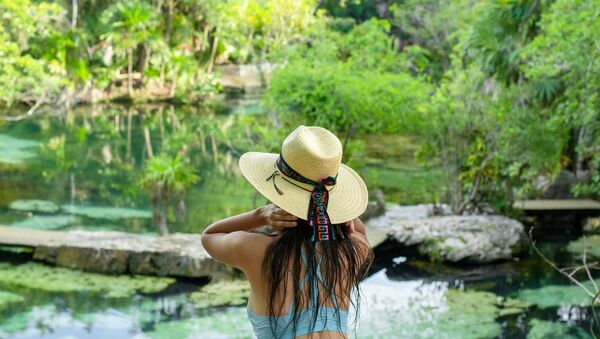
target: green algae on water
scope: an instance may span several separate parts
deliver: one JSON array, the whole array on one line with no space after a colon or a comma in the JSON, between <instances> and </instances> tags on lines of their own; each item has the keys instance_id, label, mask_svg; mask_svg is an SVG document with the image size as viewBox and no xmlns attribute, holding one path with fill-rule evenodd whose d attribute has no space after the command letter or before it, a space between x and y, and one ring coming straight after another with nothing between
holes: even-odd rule
<instances>
[{"instance_id":1,"label":"green algae on water","mask_svg":"<svg viewBox=\"0 0 600 339\"><path fill-rule=\"evenodd\" d=\"M585 237L585 244L586 254L588 259L600 259L600 235L590 235ZM568 243L567 250L568 252L581 259L583 255L584 243L584 238L582 237L578 239Z\"/></svg>"},{"instance_id":2,"label":"green algae on water","mask_svg":"<svg viewBox=\"0 0 600 339\"><path fill-rule=\"evenodd\" d=\"M566 305L587 306L591 305L592 297L587 294L582 288L576 285L549 285L536 289L527 289L521 290L518 294L516 298L530 302L541 308L560 307L558 306ZM582 284L592 291L594 290L591 282L587 281ZM596 280L596 284L600 286L600 280Z\"/></svg>"},{"instance_id":3,"label":"green algae on water","mask_svg":"<svg viewBox=\"0 0 600 339\"><path fill-rule=\"evenodd\" d=\"M162 322L155 325L153 331L144 333L151 339L164 339L179 338L183 339L190 338L253 338L251 326L247 318L245 308L236 308L231 308L215 310L209 310L204 314L197 318L181 320Z\"/></svg>"},{"instance_id":4,"label":"green algae on water","mask_svg":"<svg viewBox=\"0 0 600 339\"><path fill-rule=\"evenodd\" d=\"M226 281L212 282L204 286L198 292L193 292L190 296L191 300L197 308L204 308L222 306L238 306L247 304L250 293L250 285L248 281L244 280L236 280Z\"/></svg>"},{"instance_id":5,"label":"green algae on water","mask_svg":"<svg viewBox=\"0 0 600 339\"><path fill-rule=\"evenodd\" d=\"M527 339L585 339L593 337L580 328L563 323L554 322L535 319L533 319L529 322L530 330L527 336Z\"/></svg>"},{"instance_id":6,"label":"green algae on water","mask_svg":"<svg viewBox=\"0 0 600 339\"><path fill-rule=\"evenodd\" d=\"M44 200L32 199L21 199L19 200L15 200L10 203L9 208L15 210L22 211L48 213L50 214L58 212L59 208L57 205L52 202Z\"/></svg>"},{"instance_id":7,"label":"green algae on water","mask_svg":"<svg viewBox=\"0 0 600 339\"><path fill-rule=\"evenodd\" d=\"M0 265L0 283L10 285L49 292L75 292L98 293L103 294L110 298L121 298L133 296L136 292L147 293L154 293L162 291L176 280L172 278L121 275L113 276L86 272L58 267L53 267L36 263L27 263L20 265L14 265L6 264Z\"/></svg>"},{"instance_id":8,"label":"green algae on water","mask_svg":"<svg viewBox=\"0 0 600 339\"><path fill-rule=\"evenodd\" d=\"M115 207L89 206L75 205L62 205L61 207L64 212L77 215L84 216L88 218L97 219L113 220L137 218L144 219L149 219L152 215L151 211L127 208Z\"/></svg>"},{"instance_id":9,"label":"green algae on water","mask_svg":"<svg viewBox=\"0 0 600 339\"><path fill-rule=\"evenodd\" d=\"M3 163L11 165L17 165L22 164L29 159L34 158L36 154L32 149L39 147L40 143L36 141L11 137L4 134L0 134L0 163Z\"/></svg>"},{"instance_id":10,"label":"green algae on water","mask_svg":"<svg viewBox=\"0 0 600 339\"><path fill-rule=\"evenodd\" d=\"M51 216L33 216L17 222L14 222L7 226L14 227L18 227L39 229L46 230L56 230L63 229L76 222L77 218L71 215L55 215Z\"/></svg>"},{"instance_id":11,"label":"green algae on water","mask_svg":"<svg viewBox=\"0 0 600 339\"><path fill-rule=\"evenodd\" d=\"M4 310L13 305L16 304L23 302L25 299L21 296L10 292L2 291L0 289L0 311Z\"/></svg>"}]
</instances>

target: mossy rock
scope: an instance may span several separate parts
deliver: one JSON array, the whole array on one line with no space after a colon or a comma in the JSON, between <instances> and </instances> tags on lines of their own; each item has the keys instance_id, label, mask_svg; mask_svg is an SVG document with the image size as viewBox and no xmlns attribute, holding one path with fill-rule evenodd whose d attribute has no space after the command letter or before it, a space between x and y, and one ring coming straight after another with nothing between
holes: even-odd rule
<instances>
[{"instance_id":1,"label":"mossy rock","mask_svg":"<svg viewBox=\"0 0 600 339\"><path fill-rule=\"evenodd\" d=\"M223 306L238 306L247 304L250 293L250 285L248 281L244 280L236 280L224 281L212 282L204 286L199 291L191 293L190 299L197 308L203 308Z\"/></svg>"},{"instance_id":2,"label":"mossy rock","mask_svg":"<svg viewBox=\"0 0 600 339\"><path fill-rule=\"evenodd\" d=\"M587 254L587 259L600 259L600 235L591 235L585 237L585 246ZM569 242L566 250L581 259L583 255L584 243L584 236L574 241Z\"/></svg>"},{"instance_id":3,"label":"mossy rock","mask_svg":"<svg viewBox=\"0 0 600 339\"><path fill-rule=\"evenodd\" d=\"M22 199L20 200L16 200L10 203L9 208L20 211L39 212L44 213L48 213L50 214L58 212L59 208L57 205L49 201L44 200L30 199Z\"/></svg>"},{"instance_id":4,"label":"mossy rock","mask_svg":"<svg viewBox=\"0 0 600 339\"><path fill-rule=\"evenodd\" d=\"M57 215L53 216L33 216L23 220L16 222L11 223L11 224L7 226L18 227L39 229L46 230L56 230L63 229L76 222L77 220L76 216L66 215Z\"/></svg>"},{"instance_id":5,"label":"mossy rock","mask_svg":"<svg viewBox=\"0 0 600 339\"><path fill-rule=\"evenodd\" d=\"M585 291L578 286L574 285L548 285L537 289L526 289L522 290L518 293L517 298L534 304L541 308L560 307L558 306L566 305L587 306L591 305L592 297L588 295ZM584 286L593 291L593 285L589 282L583 282ZM596 284L600 285L600 280L596 280Z\"/></svg>"},{"instance_id":6,"label":"mossy rock","mask_svg":"<svg viewBox=\"0 0 600 339\"><path fill-rule=\"evenodd\" d=\"M113 276L85 272L64 268L48 266L36 263L28 263L20 265L0 264L0 283L36 290L42 290L48 292L73 292L100 293L112 298L130 297L138 292L145 293L154 293L162 291L176 280L172 278L121 275Z\"/></svg>"},{"instance_id":7,"label":"mossy rock","mask_svg":"<svg viewBox=\"0 0 600 339\"><path fill-rule=\"evenodd\" d=\"M111 220L130 219L134 218L147 219L151 218L152 212L147 210L133 209L129 208L113 207L87 206L77 205L62 205L61 207L64 212L77 215L84 216L88 218L96 219Z\"/></svg>"},{"instance_id":8,"label":"mossy rock","mask_svg":"<svg viewBox=\"0 0 600 339\"><path fill-rule=\"evenodd\" d=\"M0 311L4 310L13 305L16 304L23 302L25 300L22 296L9 292L4 291L0 291Z\"/></svg>"},{"instance_id":9,"label":"mossy rock","mask_svg":"<svg viewBox=\"0 0 600 339\"><path fill-rule=\"evenodd\" d=\"M533 319L529 322L530 330L527 336L527 339L583 339L592 338L592 336L580 328L563 323L553 322L535 319Z\"/></svg>"}]
</instances>

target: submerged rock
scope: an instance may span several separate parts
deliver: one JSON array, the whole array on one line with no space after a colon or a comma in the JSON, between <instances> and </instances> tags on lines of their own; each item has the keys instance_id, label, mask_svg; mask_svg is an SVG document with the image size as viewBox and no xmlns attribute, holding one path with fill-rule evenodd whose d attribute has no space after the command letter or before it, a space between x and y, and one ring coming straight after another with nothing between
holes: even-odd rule
<instances>
[{"instance_id":1,"label":"submerged rock","mask_svg":"<svg viewBox=\"0 0 600 339\"><path fill-rule=\"evenodd\" d=\"M16 304L23 302L25 299L21 296L10 292L2 291L0 289L0 311L4 310L13 305Z\"/></svg>"},{"instance_id":2,"label":"submerged rock","mask_svg":"<svg viewBox=\"0 0 600 339\"><path fill-rule=\"evenodd\" d=\"M197 308L203 308L223 306L237 306L246 305L248 301L250 293L250 283L246 280L224 280L220 281L212 282L204 286L198 292L193 292L190 296L191 300Z\"/></svg>"},{"instance_id":3,"label":"submerged rock","mask_svg":"<svg viewBox=\"0 0 600 339\"><path fill-rule=\"evenodd\" d=\"M58 212L59 208L57 205L52 202L44 200L30 199L23 199L19 200L16 200L10 203L9 208L20 211L36 212L47 213L54 213Z\"/></svg>"},{"instance_id":4,"label":"submerged rock","mask_svg":"<svg viewBox=\"0 0 600 339\"><path fill-rule=\"evenodd\" d=\"M586 236L570 242L567 247L567 251L572 254L576 257L581 258L583 257L584 248L585 246L587 259L600 259L600 235L593 235L589 236Z\"/></svg>"},{"instance_id":5,"label":"submerged rock","mask_svg":"<svg viewBox=\"0 0 600 339\"><path fill-rule=\"evenodd\" d=\"M107 297L116 298L128 297L133 295L137 292L146 293L154 293L162 291L176 280L172 278L167 278L123 275L119 276L112 276L85 272L57 267L53 267L35 263L28 263L19 265L0 264L0 283L31 289L52 292L88 292L104 293Z\"/></svg>"},{"instance_id":6,"label":"submerged rock","mask_svg":"<svg viewBox=\"0 0 600 339\"><path fill-rule=\"evenodd\" d=\"M134 274L169 276L200 277L228 275L232 270L211 258L201 245L200 235L175 233L167 236L146 235L121 232L104 232L70 231L62 238L47 242L37 247L34 253L34 259L52 263L60 266L94 272L117 274L129 273Z\"/></svg>"},{"instance_id":7,"label":"submerged rock","mask_svg":"<svg viewBox=\"0 0 600 339\"><path fill-rule=\"evenodd\" d=\"M379 227L387 230L387 235L405 246L417 246L419 254L427 256L434 260L457 262L461 261L475 263L483 263L512 258L526 247L526 237L523 225L518 221L502 216L443 216L409 220L400 220L391 218L385 226L382 220L377 221Z\"/></svg>"}]
</instances>

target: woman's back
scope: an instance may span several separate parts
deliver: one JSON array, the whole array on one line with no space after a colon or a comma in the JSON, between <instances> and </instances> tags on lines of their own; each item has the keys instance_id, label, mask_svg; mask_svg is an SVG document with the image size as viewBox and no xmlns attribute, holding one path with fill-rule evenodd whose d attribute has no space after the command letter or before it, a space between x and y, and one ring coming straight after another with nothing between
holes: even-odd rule
<instances>
[{"instance_id":1,"label":"woman's back","mask_svg":"<svg viewBox=\"0 0 600 339\"><path fill-rule=\"evenodd\" d=\"M308 225L299 225L298 227L284 230L278 237L261 236L261 240L256 242L259 247L255 253L263 257L255 261L261 265L254 265L245 271L252 287L251 295L248 305L248 316L258 338L291 338L295 336L301 337L313 333L311 337L344 338L347 330L350 296L353 290L357 288L358 276L362 276L370 261L368 245L360 232L351 237L342 224L337 226L340 237L335 243L311 242Z\"/></svg>"}]
</instances>

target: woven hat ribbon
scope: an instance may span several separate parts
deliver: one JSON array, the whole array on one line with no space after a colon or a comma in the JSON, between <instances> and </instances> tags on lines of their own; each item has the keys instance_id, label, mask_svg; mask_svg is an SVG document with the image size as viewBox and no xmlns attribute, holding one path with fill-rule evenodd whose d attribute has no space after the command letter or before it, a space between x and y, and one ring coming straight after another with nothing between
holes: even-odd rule
<instances>
[{"instance_id":1,"label":"woven hat ribbon","mask_svg":"<svg viewBox=\"0 0 600 339\"><path fill-rule=\"evenodd\" d=\"M327 211L329 196L329 191L326 186L335 186L336 182L336 177L328 176L321 178L318 182L310 179L303 176L286 163L281 154L276 162L277 169L267 180L272 180L277 193L283 196L283 192L276 186L275 177L279 176L283 179L296 186L311 193L311 197L308 210L307 217L309 224L313 229L312 241L322 241L335 240L335 233L333 228ZM283 177L279 173L299 182L311 185L315 188L311 191L288 180Z\"/></svg>"}]
</instances>

